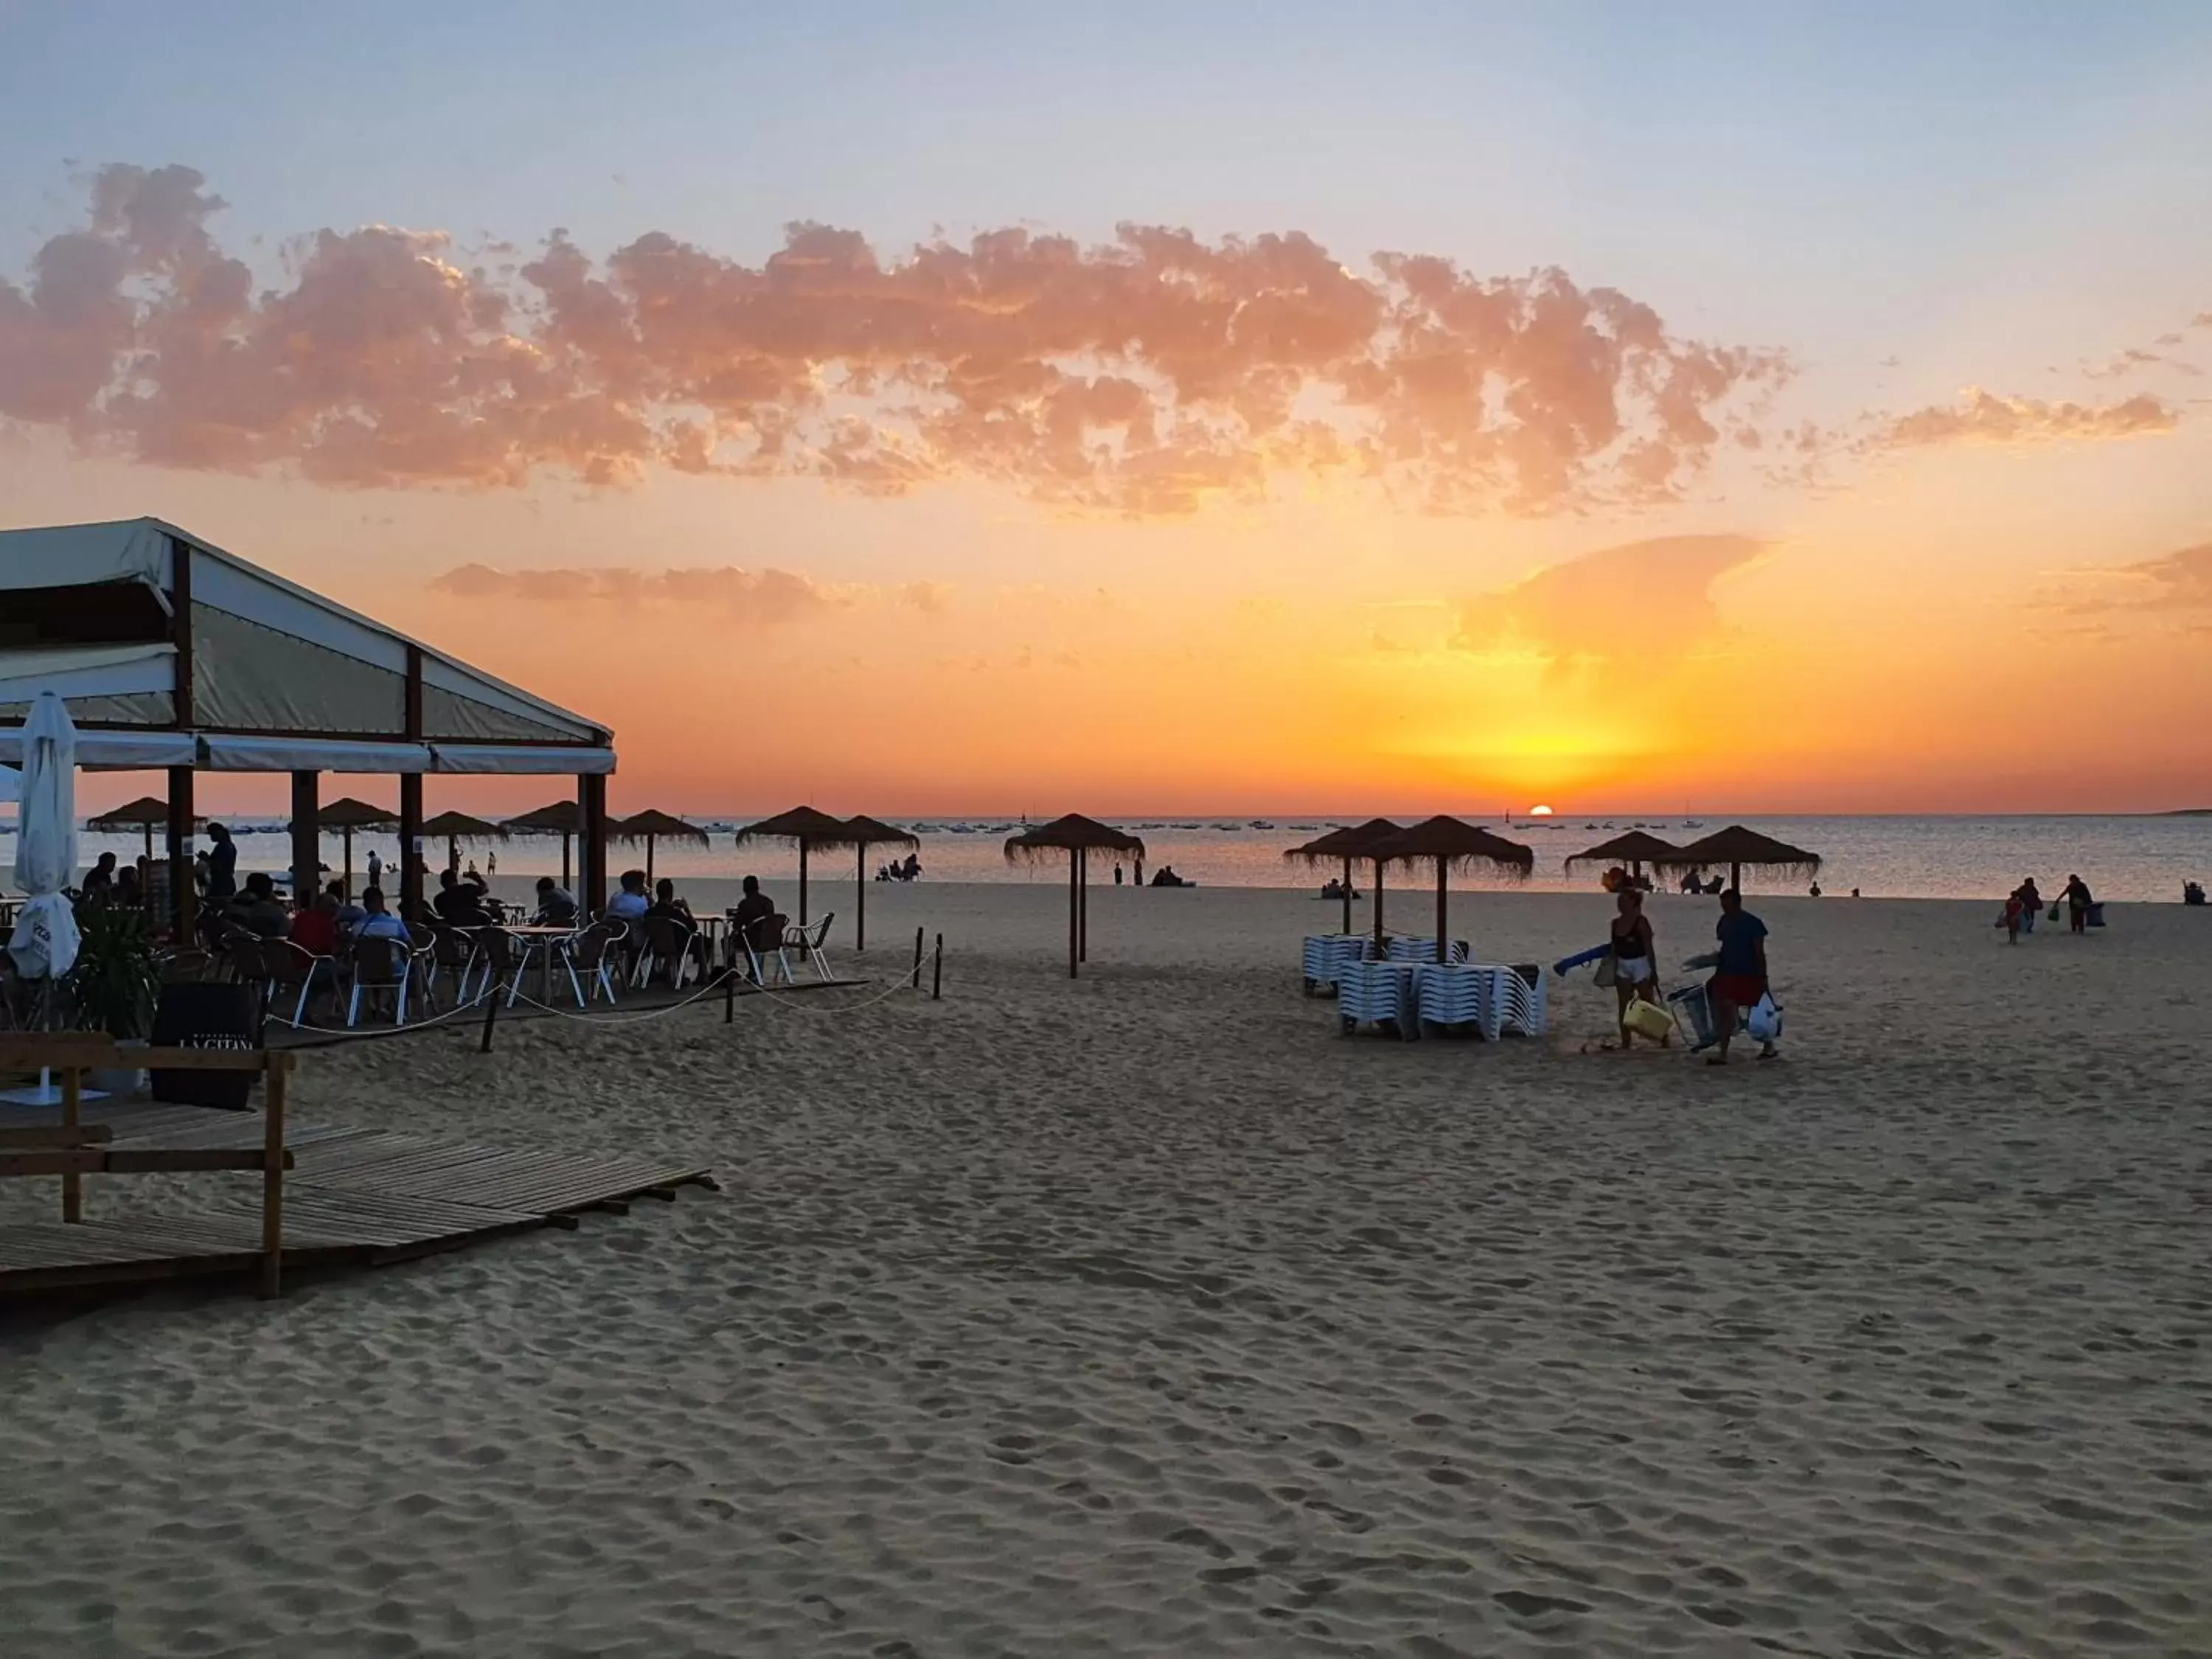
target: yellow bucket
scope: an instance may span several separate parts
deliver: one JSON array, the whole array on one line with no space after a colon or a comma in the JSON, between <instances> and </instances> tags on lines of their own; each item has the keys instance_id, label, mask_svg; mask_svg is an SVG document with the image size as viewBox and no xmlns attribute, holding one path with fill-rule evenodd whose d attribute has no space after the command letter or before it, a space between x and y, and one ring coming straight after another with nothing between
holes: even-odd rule
<instances>
[{"instance_id":1,"label":"yellow bucket","mask_svg":"<svg viewBox=\"0 0 2212 1659\"><path fill-rule=\"evenodd\" d=\"M1636 1035L1656 1041L1669 1036L1674 1029L1674 1022L1668 1012L1658 1005L1639 998L1632 1000L1620 1017L1623 1026Z\"/></svg>"}]
</instances>

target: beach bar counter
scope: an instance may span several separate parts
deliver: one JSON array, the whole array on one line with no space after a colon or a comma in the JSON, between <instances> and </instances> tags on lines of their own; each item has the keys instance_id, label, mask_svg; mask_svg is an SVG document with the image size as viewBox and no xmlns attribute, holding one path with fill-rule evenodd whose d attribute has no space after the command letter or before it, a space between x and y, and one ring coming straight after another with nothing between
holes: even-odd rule
<instances>
[{"instance_id":1,"label":"beach bar counter","mask_svg":"<svg viewBox=\"0 0 2212 1659\"><path fill-rule=\"evenodd\" d=\"M0 532L0 762L20 765L22 724L32 700L49 689L63 697L77 730L76 764L97 770L167 770L168 892L178 938L191 935L193 778L199 770L290 773L294 892L316 890L322 773L396 775L401 846L411 853L421 845L425 773L573 775L579 811L581 901L596 915L606 902L606 779L617 764L611 732L155 519ZM420 866L404 858L400 893L409 909L422 897Z\"/></svg>"}]
</instances>

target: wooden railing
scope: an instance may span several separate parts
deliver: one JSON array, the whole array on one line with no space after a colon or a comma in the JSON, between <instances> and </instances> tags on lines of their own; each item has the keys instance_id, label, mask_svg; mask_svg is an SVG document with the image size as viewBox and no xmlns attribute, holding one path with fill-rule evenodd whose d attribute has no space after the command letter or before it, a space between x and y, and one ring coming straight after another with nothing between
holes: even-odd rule
<instances>
[{"instance_id":1,"label":"wooden railing","mask_svg":"<svg viewBox=\"0 0 2212 1659\"><path fill-rule=\"evenodd\" d=\"M83 1220L82 1177L89 1174L172 1173L258 1170L264 1173L259 1289L264 1298L280 1295L284 1172L293 1165L285 1141L286 1084L296 1058L288 1052L261 1049L118 1048L112 1038L93 1034L11 1034L0 1036L0 1072L51 1070L60 1082L60 1124L0 1128L0 1177L59 1175L63 1182L63 1220L73 1224ZM84 1072L133 1068L263 1073L265 1080L264 1141L258 1149L113 1147L108 1127L80 1123Z\"/></svg>"}]
</instances>

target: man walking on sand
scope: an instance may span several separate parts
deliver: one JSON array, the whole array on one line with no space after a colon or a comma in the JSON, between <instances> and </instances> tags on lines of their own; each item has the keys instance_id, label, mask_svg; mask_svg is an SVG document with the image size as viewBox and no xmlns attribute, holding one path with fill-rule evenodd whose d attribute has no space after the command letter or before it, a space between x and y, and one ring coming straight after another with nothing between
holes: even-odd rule
<instances>
[{"instance_id":1,"label":"man walking on sand","mask_svg":"<svg viewBox=\"0 0 2212 1659\"><path fill-rule=\"evenodd\" d=\"M1765 939L1768 930L1759 918L1742 908L1741 891L1732 887L1721 895L1722 914L1715 931L1719 947L1717 967L1708 988L1717 1032L1717 1052L1707 1058L1710 1065L1726 1063L1740 1009L1753 1008L1770 989ZM1759 1059L1771 1059L1776 1053L1771 1042L1762 1043Z\"/></svg>"}]
</instances>

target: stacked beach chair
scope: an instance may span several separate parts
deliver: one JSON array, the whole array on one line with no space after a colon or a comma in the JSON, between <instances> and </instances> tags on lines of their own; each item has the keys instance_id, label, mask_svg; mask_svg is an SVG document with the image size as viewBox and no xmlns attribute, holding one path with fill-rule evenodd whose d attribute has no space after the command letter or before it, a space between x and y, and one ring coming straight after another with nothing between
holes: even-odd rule
<instances>
[{"instance_id":1,"label":"stacked beach chair","mask_svg":"<svg viewBox=\"0 0 2212 1659\"><path fill-rule=\"evenodd\" d=\"M1335 991L1340 983L1341 964L1359 962L1364 959L1369 939L1365 933L1306 936L1304 942L1303 974L1304 994L1310 996L1322 991Z\"/></svg>"}]
</instances>

